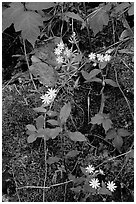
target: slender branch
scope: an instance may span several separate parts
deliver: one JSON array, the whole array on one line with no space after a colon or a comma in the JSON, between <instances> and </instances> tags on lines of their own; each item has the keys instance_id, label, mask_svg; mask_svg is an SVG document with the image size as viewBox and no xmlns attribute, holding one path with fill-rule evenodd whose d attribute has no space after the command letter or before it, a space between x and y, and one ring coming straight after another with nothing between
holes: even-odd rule
<instances>
[{"instance_id":1,"label":"slender branch","mask_svg":"<svg viewBox=\"0 0 136 204\"><path fill-rule=\"evenodd\" d=\"M70 181L64 181L66 182L56 184L49 186L24 186L16 188L19 190L20 189L28 188L41 189L50 189L50 188L62 185L72 182L74 181L72 180L68 180Z\"/></svg>"}]
</instances>

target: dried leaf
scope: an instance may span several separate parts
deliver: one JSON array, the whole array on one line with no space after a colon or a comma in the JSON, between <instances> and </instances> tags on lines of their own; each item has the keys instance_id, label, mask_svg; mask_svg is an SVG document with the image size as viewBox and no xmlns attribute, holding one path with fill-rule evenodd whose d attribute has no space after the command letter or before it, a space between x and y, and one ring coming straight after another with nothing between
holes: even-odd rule
<instances>
[{"instance_id":1,"label":"dried leaf","mask_svg":"<svg viewBox=\"0 0 136 204\"><path fill-rule=\"evenodd\" d=\"M43 85L50 86L54 86L56 81L54 70L52 66L48 66L46 63L40 62L38 63L32 64L30 67L30 71L34 76L39 78L39 80Z\"/></svg>"}]
</instances>

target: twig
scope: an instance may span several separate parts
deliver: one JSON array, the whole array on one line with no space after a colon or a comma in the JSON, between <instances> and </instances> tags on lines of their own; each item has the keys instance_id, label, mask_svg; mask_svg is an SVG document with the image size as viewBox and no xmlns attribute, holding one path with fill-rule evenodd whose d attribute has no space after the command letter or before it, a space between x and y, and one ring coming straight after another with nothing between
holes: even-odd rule
<instances>
[{"instance_id":1,"label":"twig","mask_svg":"<svg viewBox=\"0 0 136 204\"><path fill-rule=\"evenodd\" d=\"M73 180L68 180L70 181L64 181L66 182L56 184L49 186L26 186L18 187L17 189L31 188L38 189L50 189L50 188L62 185L67 184L71 182L73 182Z\"/></svg>"},{"instance_id":2,"label":"twig","mask_svg":"<svg viewBox=\"0 0 136 204\"><path fill-rule=\"evenodd\" d=\"M21 202L18 192L17 182L16 181L13 169L13 166L12 169L12 173L16 187L16 192L19 202Z\"/></svg>"}]
</instances>

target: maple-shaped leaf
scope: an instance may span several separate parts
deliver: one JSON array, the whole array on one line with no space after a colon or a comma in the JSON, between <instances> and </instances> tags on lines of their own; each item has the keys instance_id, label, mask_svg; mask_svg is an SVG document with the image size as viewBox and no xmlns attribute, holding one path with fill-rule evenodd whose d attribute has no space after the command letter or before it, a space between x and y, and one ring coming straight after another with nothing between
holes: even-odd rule
<instances>
[{"instance_id":1,"label":"maple-shaped leaf","mask_svg":"<svg viewBox=\"0 0 136 204\"><path fill-rule=\"evenodd\" d=\"M88 23L90 28L93 30L94 36L99 32L102 31L104 25L108 25L109 19L109 15L107 11L110 9L108 7L108 9L105 7L102 8L98 10L92 15L90 15L90 17L88 19Z\"/></svg>"},{"instance_id":2,"label":"maple-shaped leaf","mask_svg":"<svg viewBox=\"0 0 136 204\"><path fill-rule=\"evenodd\" d=\"M48 9L55 6L56 4L53 2L27 2L26 4L25 2L25 7L29 10L39 10Z\"/></svg>"},{"instance_id":3,"label":"maple-shaped leaf","mask_svg":"<svg viewBox=\"0 0 136 204\"><path fill-rule=\"evenodd\" d=\"M115 13L117 13L121 12L125 9L129 7L131 5L127 2L123 2L121 3L117 3L117 6L115 8Z\"/></svg>"},{"instance_id":4,"label":"maple-shaped leaf","mask_svg":"<svg viewBox=\"0 0 136 204\"><path fill-rule=\"evenodd\" d=\"M56 81L56 78L54 70L52 66L48 66L46 63L40 62L39 63L35 63L30 66L30 72L36 77L38 77L39 81L44 85L48 86L52 86L55 85Z\"/></svg>"},{"instance_id":5,"label":"maple-shaped leaf","mask_svg":"<svg viewBox=\"0 0 136 204\"><path fill-rule=\"evenodd\" d=\"M24 11L24 7L22 3L20 2L14 2L8 5L10 6L10 7L4 10L2 16L2 29L3 31L7 28L18 19L18 18Z\"/></svg>"},{"instance_id":6,"label":"maple-shaped leaf","mask_svg":"<svg viewBox=\"0 0 136 204\"><path fill-rule=\"evenodd\" d=\"M35 42L37 39L37 38L40 34L40 30L39 26L43 26L43 21L42 17L38 13L31 11L25 11L19 15L14 22L14 26L16 31L22 31L21 34L23 39L27 39L33 46L34 47Z\"/></svg>"}]
</instances>

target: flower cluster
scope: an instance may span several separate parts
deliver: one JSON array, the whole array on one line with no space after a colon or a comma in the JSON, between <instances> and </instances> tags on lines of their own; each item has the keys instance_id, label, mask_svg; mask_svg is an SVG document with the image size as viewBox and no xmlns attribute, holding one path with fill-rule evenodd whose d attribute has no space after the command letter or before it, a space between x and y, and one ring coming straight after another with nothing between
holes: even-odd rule
<instances>
[{"instance_id":1,"label":"flower cluster","mask_svg":"<svg viewBox=\"0 0 136 204\"><path fill-rule=\"evenodd\" d=\"M84 169L86 169L86 172L90 173L88 174L93 174L95 176L97 174L105 175L104 174L104 173L102 169L96 170L95 172L95 168L91 165L90 165ZM100 187L100 183L98 179L99 178L93 178L89 181L89 185L93 188L96 189ZM107 183L107 187L111 192L115 192L114 191L117 187L113 181L110 182L109 180Z\"/></svg>"},{"instance_id":2,"label":"flower cluster","mask_svg":"<svg viewBox=\"0 0 136 204\"><path fill-rule=\"evenodd\" d=\"M65 63L65 60L70 58L72 54L72 50L70 48L69 50L67 46L65 46L65 45L62 40L58 45L57 43L57 46L54 50L55 56L56 54L56 61L59 62L57 63L61 65L64 61Z\"/></svg>"},{"instance_id":3,"label":"flower cluster","mask_svg":"<svg viewBox=\"0 0 136 204\"><path fill-rule=\"evenodd\" d=\"M47 92L44 96L43 94L40 98L44 101L42 101L45 105L49 105L52 101L53 102L57 94L57 92L56 94L57 90L51 88L50 90L49 88Z\"/></svg>"},{"instance_id":4,"label":"flower cluster","mask_svg":"<svg viewBox=\"0 0 136 204\"><path fill-rule=\"evenodd\" d=\"M104 54L106 55L102 54L98 54L91 52L88 57L89 57L89 60L94 62L94 63L98 62L96 63L101 62L107 61L106 62L110 61L111 57L112 56L107 53Z\"/></svg>"}]
</instances>

